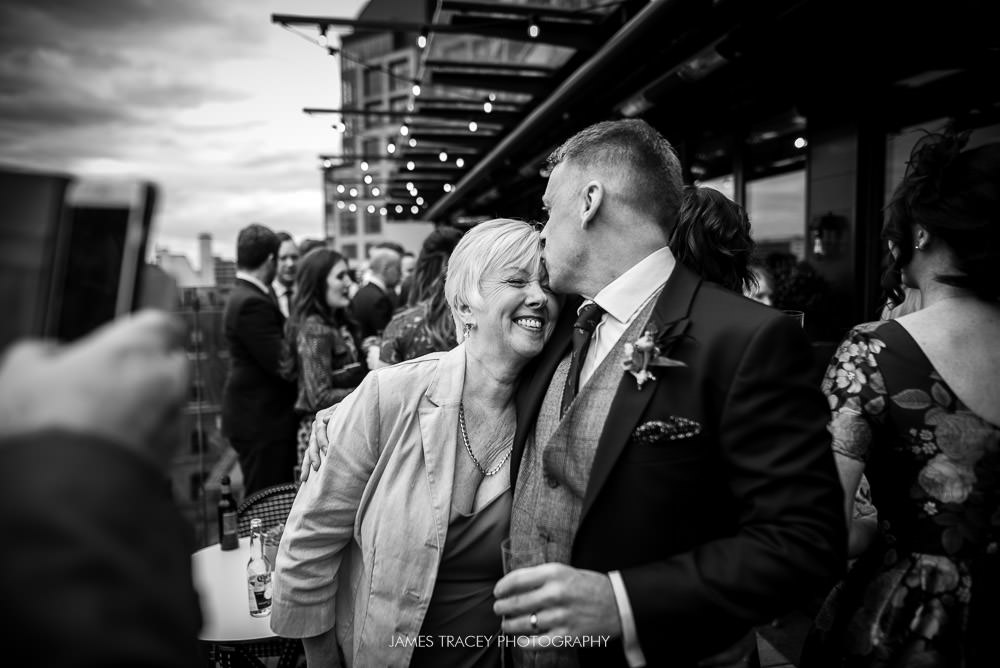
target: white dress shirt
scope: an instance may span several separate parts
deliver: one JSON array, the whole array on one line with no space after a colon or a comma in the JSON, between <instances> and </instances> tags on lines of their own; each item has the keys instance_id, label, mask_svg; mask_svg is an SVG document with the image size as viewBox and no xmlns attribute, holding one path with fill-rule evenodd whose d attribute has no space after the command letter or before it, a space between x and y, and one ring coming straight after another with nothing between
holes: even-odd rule
<instances>
[{"instance_id":1,"label":"white dress shirt","mask_svg":"<svg viewBox=\"0 0 1000 668\"><path fill-rule=\"evenodd\" d=\"M662 288L672 273L676 262L669 248L663 247L649 255L602 289L592 300L605 311L594 332L585 358L581 368L580 385L581 389L644 307ZM624 582L619 571L611 571L609 575L622 627L622 643L628 665L632 668L639 668L647 664L639 642L634 617Z\"/></svg>"},{"instance_id":2,"label":"white dress shirt","mask_svg":"<svg viewBox=\"0 0 1000 668\"><path fill-rule=\"evenodd\" d=\"M250 273L238 270L236 273L236 278L249 282L261 290L266 296L271 294L267 286L254 275Z\"/></svg>"},{"instance_id":3,"label":"white dress shirt","mask_svg":"<svg viewBox=\"0 0 1000 668\"><path fill-rule=\"evenodd\" d=\"M293 295L293 286L286 286L278 280L272 282L271 286L277 296L279 308L284 316L288 319L290 312L291 302Z\"/></svg>"}]
</instances>

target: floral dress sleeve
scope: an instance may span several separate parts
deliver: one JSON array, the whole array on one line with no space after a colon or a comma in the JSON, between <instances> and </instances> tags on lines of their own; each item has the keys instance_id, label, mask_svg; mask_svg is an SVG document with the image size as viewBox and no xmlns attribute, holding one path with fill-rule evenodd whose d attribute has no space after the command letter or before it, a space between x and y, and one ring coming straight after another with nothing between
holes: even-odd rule
<instances>
[{"instance_id":1,"label":"floral dress sleeve","mask_svg":"<svg viewBox=\"0 0 1000 668\"><path fill-rule=\"evenodd\" d=\"M834 453L863 462L867 461L873 437L873 426L882 422L886 407L886 391L882 375L878 367L877 356L886 345L873 331L879 322L859 326L852 330L836 352L825 375L822 386L832 411L832 416L828 427L832 436Z\"/></svg>"}]
</instances>

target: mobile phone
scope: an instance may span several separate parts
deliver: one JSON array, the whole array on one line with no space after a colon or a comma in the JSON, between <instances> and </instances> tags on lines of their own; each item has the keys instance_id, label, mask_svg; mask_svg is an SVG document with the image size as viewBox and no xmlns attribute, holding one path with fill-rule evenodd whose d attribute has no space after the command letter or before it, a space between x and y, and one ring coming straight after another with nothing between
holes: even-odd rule
<instances>
[{"instance_id":1,"label":"mobile phone","mask_svg":"<svg viewBox=\"0 0 1000 668\"><path fill-rule=\"evenodd\" d=\"M71 183L67 191L65 211L57 244L52 296L46 328L48 334L65 341L74 340L116 317L137 309L142 292L143 265L156 202L156 188L151 182L129 179L108 179L80 178Z\"/></svg>"}]
</instances>

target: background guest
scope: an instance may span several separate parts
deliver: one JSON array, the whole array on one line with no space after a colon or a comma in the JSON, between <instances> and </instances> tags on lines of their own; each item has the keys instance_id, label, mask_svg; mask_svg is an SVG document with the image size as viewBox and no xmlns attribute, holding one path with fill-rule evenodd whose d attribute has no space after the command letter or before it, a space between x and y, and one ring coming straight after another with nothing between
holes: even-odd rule
<instances>
[{"instance_id":1,"label":"background guest","mask_svg":"<svg viewBox=\"0 0 1000 668\"><path fill-rule=\"evenodd\" d=\"M370 255L368 268L369 272L368 282L359 289L351 301L351 310L360 327L361 338L372 336L380 336L391 319L397 303L394 289L400 280L400 254L389 248L374 248Z\"/></svg>"},{"instance_id":2,"label":"background guest","mask_svg":"<svg viewBox=\"0 0 1000 668\"><path fill-rule=\"evenodd\" d=\"M298 390L295 409L299 417L297 464L301 461L302 453L307 445L315 413L338 403L358 385L368 370L359 357L357 326L349 312L348 289L352 282L346 260L335 251L319 247L307 254L300 263L292 314L286 324L285 334L286 350L284 370L286 377L298 378Z\"/></svg>"},{"instance_id":3,"label":"background guest","mask_svg":"<svg viewBox=\"0 0 1000 668\"><path fill-rule=\"evenodd\" d=\"M400 283L397 287L397 309L405 308L408 304L409 300L409 294L412 287L413 275L415 271L416 263L416 257L411 251L404 251L401 256L401 279Z\"/></svg>"},{"instance_id":4,"label":"background guest","mask_svg":"<svg viewBox=\"0 0 1000 668\"><path fill-rule=\"evenodd\" d=\"M222 429L239 457L246 495L262 488L294 480L296 416L294 410L296 386L281 375L284 319L268 288L276 275L277 256L280 245L277 235L267 227L255 223L240 231L237 241L237 279L223 311L224 331L229 350L229 369L223 393L222 410Z\"/></svg>"},{"instance_id":5,"label":"background guest","mask_svg":"<svg viewBox=\"0 0 1000 668\"><path fill-rule=\"evenodd\" d=\"M457 344L454 322L444 292L444 277L448 259L463 233L452 227L440 227L425 238L413 277L411 296L415 302L413 306L395 315L386 328L382 338L379 361L375 365L393 364L418 357L428 353L449 350Z\"/></svg>"},{"instance_id":6,"label":"background guest","mask_svg":"<svg viewBox=\"0 0 1000 668\"><path fill-rule=\"evenodd\" d=\"M895 303L903 301L902 286L920 290L924 308L894 320L854 327L832 360L823 386L834 409L830 427L838 468L847 493L847 518L863 472L868 477L879 516L879 536L827 601L803 656L803 666L1000 666L1000 646L994 636L1000 598L1000 570L995 519L1000 511L1000 287L1000 143L964 151L965 137L949 134L924 138L915 148L903 180L892 197L883 233L889 244L890 266L883 280Z\"/></svg>"},{"instance_id":7,"label":"background guest","mask_svg":"<svg viewBox=\"0 0 1000 668\"><path fill-rule=\"evenodd\" d=\"M299 249L290 234L278 231L277 236L280 242L277 260L277 270L275 278L271 284L278 302L279 308L286 319L289 315L294 286L296 269L299 258Z\"/></svg>"},{"instance_id":8,"label":"background guest","mask_svg":"<svg viewBox=\"0 0 1000 668\"><path fill-rule=\"evenodd\" d=\"M756 284L749 263L755 244L751 236L751 225L745 209L717 190L708 187L686 186L683 192L679 219L670 238L669 245L676 259L707 280L717 283L737 293L742 293L752 290Z\"/></svg>"},{"instance_id":9,"label":"background guest","mask_svg":"<svg viewBox=\"0 0 1000 668\"><path fill-rule=\"evenodd\" d=\"M768 269L762 265L758 264L751 264L749 268L753 276L753 284L748 288L744 290L745 296L768 306L774 306L773 296L774 294L774 281L773 277Z\"/></svg>"}]
</instances>

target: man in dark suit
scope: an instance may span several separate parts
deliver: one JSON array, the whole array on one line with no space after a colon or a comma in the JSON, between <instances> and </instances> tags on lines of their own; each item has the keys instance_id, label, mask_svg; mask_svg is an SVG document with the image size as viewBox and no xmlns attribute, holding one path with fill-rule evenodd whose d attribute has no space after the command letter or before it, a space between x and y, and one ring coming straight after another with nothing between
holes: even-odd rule
<instances>
[{"instance_id":1,"label":"man in dark suit","mask_svg":"<svg viewBox=\"0 0 1000 668\"><path fill-rule=\"evenodd\" d=\"M358 290L351 302L351 310L360 327L360 335L362 339L372 336L381 336L382 332L391 319L397 303L395 288L401 277L400 254L394 250L386 247L377 247L372 250L369 260L370 275L367 283Z\"/></svg>"},{"instance_id":2,"label":"man in dark suit","mask_svg":"<svg viewBox=\"0 0 1000 668\"><path fill-rule=\"evenodd\" d=\"M196 639L202 618L191 575L192 532L170 497L164 470L181 439L182 411L188 392L188 360L183 348L183 325L166 313L145 312L111 324L70 345L57 347L50 342L25 342L5 349L0 372L0 533L6 543L0 553L0 586L7 611L2 625L12 663L25 667L57 666L76 667L125 666L181 668L203 664Z\"/></svg>"},{"instance_id":3,"label":"man in dark suit","mask_svg":"<svg viewBox=\"0 0 1000 668\"><path fill-rule=\"evenodd\" d=\"M800 328L779 312L706 282L675 261L667 245L681 199L680 167L670 144L642 120L600 123L577 134L550 156L551 173L543 200L550 218L543 232L545 262L553 290L579 296L568 300L552 339L521 384L512 471L515 486L510 535L516 547L538 549L548 563L515 571L497 583L495 608L505 632L535 636L534 651L519 652L526 666L691 666L729 646L755 626L830 588L845 564L846 537L841 492L826 430L828 409L819 389L810 382L811 350Z\"/></svg>"},{"instance_id":4,"label":"man in dark suit","mask_svg":"<svg viewBox=\"0 0 1000 668\"><path fill-rule=\"evenodd\" d=\"M274 485L293 481L296 452L295 384L284 379L281 374L284 318L269 287L275 276L280 243L276 233L261 225L253 224L240 231L237 242L237 280L226 303L223 316L224 330L230 353L230 367L223 394L222 411L222 428L239 457L246 494Z\"/></svg>"}]
</instances>

